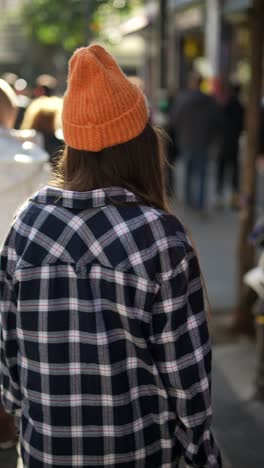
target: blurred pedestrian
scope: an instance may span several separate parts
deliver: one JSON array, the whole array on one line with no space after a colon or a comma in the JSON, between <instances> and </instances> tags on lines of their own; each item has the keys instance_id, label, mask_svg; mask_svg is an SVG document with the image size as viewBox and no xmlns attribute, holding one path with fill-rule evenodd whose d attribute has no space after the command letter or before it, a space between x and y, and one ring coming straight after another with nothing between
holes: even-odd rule
<instances>
[{"instance_id":1,"label":"blurred pedestrian","mask_svg":"<svg viewBox=\"0 0 264 468\"><path fill-rule=\"evenodd\" d=\"M8 133L8 129L12 127L15 121L17 113L17 109L16 96L14 92L10 86L4 80L0 79L0 160L1 162L2 150L3 150L2 145L3 140ZM0 402L0 449L8 449L17 443L17 432L15 426L13 416L6 414ZM2 335L1 338L2 341Z\"/></svg>"},{"instance_id":2,"label":"blurred pedestrian","mask_svg":"<svg viewBox=\"0 0 264 468\"><path fill-rule=\"evenodd\" d=\"M18 114L18 100L14 91L8 83L4 80L0 78L0 155L1 173L0 177L1 185L1 192L5 187L8 189L12 167L12 163L16 155L29 153L25 152L22 144L16 137L17 132L12 131ZM13 417L4 412L3 408L0 404L0 450L9 449L17 443L17 430L15 426ZM2 211L2 221L7 220L7 213L10 208L9 206L5 208L5 217ZM19 170L19 163L17 163L17 170ZM0 237L0 243L2 242L1 235ZM10 212L10 221L12 216Z\"/></svg>"},{"instance_id":3,"label":"blurred pedestrian","mask_svg":"<svg viewBox=\"0 0 264 468\"><path fill-rule=\"evenodd\" d=\"M195 252L180 222L168 211L163 180L163 160L157 134L148 122L146 102L140 90L129 82L112 57L98 44L76 50L70 62L68 85L63 104L63 128L66 144L55 187L45 187L28 202L15 221L1 253L0 287L1 325L4 338L2 346L2 372L5 377L2 391L6 408L13 413L22 411L21 453L25 467L46 466L143 466L147 468L177 466L182 455L189 466L221 468L220 454L210 430L211 418L210 376L211 353L200 272Z\"/></svg>"},{"instance_id":4,"label":"blurred pedestrian","mask_svg":"<svg viewBox=\"0 0 264 468\"><path fill-rule=\"evenodd\" d=\"M222 140L220 145L220 149L217 160L217 173L216 190L217 196L216 207L222 207L224 204L224 190L227 177L230 176L231 182L231 191L230 206L235 209L239 207L239 190L240 186L239 182L240 176L239 147L240 139L244 126L244 108L240 100L240 86L237 84L228 83L225 91L222 105L223 113L223 127Z\"/></svg>"},{"instance_id":5,"label":"blurred pedestrian","mask_svg":"<svg viewBox=\"0 0 264 468\"><path fill-rule=\"evenodd\" d=\"M8 83L13 89L17 96L17 115L16 120L14 125L14 129L19 129L26 109L31 101L29 93L30 94L26 80L20 78L15 73L7 72L2 75L2 79Z\"/></svg>"},{"instance_id":6,"label":"blurred pedestrian","mask_svg":"<svg viewBox=\"0 0 264 468\"><path fill-rule=\"evenodd\" d=\"M220 132L221 118L221 113L220 108L212 96L207 95L200 90L201 84L201 77L196 73L192 73L189 78L188 85L188 90L177 97L173 112L173 119L174 129L178 138L179 149L185 163L185 182L184 187L185 197L185 201L187 205L198 210L202 213L206 211L207 206L207 180L208 164L210 148L219 136Z\"/></svg>"},{"instance_id":7,"label":"blurred pedestrian","mask_svg":"<svg viewBox=\"0 0 264 468\"><path fill-rule=\"evenodd\" d=\"M57 79L54 77L48 74L41 74L36 78L34 90L34 94L35 98L38 98L44 96L48 97L52 96L56 94L57 83Z\"/></svg>"},{"instance_id":8,"label":"blurred pedestrian","mask_svg":"<svg viewBox=\"0 0 264 468\"><path fill-rule=\"evenodd\" d=\"M41 173L44 164L47 160L48 156L46 152L33 143L34 136L28 132L23 132L13 129L14 124L17 114L17 97L11 87L4 80L0 79L0 178L0 210L1 214L0 233L0 245L16 210L20 206L24 198L28 197L41 177ZM30 140L26 137L30 136Z\"/></svg>"},{"instance_id":9,"label":"blurred pedestrian","mask_svg":"<svg viewBox=\"0 0 264 468\"><path fill-rule=\"evenodd\" d=\"M63 137L61 127L62 99L54 96L50 97L43 96L36 99L30 104L25 113L21 126L22 131L23 130L35 129L41 136L40 143L50 156L50 161L52 165L55 165L58 157L58 152L63 146Z\"/></svg>"},{"instance_id":10,"label":"blurred pedestrian","mask_svg":"<svg viewBox=\"0 0 264 468\"><path fill-rule=\"evenodd\" d=\"M15 83L14 85L14 89L16 93L17 97L18 107L18 113L14 127L15 129L19 129L23 120L25 112L31 101L31 91L28 86L28 84L26 80L22 78L18 78Z\"/></svg>"},{"instance_id":11,"label":"blurred pedestrian","mask_svg":"<svg viewBox=\"0 0 264 468\"><path fill-rule=\"evenodd\" d=\"M17 81L18 77L18 75L12 72L6 72L1 75L1 79L8 83L11 88L14 89L15 83Z\"/></svg>"}]
</instances>

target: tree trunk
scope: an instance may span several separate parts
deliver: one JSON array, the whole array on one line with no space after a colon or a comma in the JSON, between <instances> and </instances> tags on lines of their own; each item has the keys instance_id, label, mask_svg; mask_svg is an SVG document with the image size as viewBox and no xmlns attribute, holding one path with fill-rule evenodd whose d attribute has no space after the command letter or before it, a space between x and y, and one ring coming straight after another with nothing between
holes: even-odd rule
<instances>
[{"instance_id":1,"label":"tree trunk","mask_svg":"<svg viewBox=\"0 0 264 468\"><path fill-rule=\"evenodd\" d=\"M255 250L253 246L249 244L248 237L253 227L255 220L256 188L256 157L258 153L260 117L260 105L262 86L264 27L264 4L263 0L254 0L252 9L250 13L251 45L251 77L246 127L247 127L247 149L244 162L242 174L242 185L241 189L242 199L242 204L240 216L240 224L238 244L238 284L237 305L234 317L234 329L240 332L251 333L253 329L253 320L251 312L252 303L254 299L255 295L243 282L243 277L246 272L254 266L255 260Z\"/></svg>"}]
</instances>

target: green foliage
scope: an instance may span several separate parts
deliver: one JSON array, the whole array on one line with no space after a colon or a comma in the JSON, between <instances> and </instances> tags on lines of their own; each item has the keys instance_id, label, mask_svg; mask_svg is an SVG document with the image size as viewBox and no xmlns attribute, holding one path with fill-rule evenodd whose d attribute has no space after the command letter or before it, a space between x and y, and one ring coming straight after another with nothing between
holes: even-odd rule
<instances>
[{"instance_id":1,"label":"green foliage","mask_svg":"<svg viewBox=\"0 0 264 468\"><path fill-rule=\"evenodd\" d=\"M135 5L139 3L139 0L27 0L22 11L22 18L25 30L29 38L47 48L62 48L70 53L75 48L87 42L88 37L100 35L105 20L108 15L114 13L118 15L128 14Z\"/></svg>"},{"instance_id":2,"label":"green foliage","mask_svg":"<svg viewBox=\"0 0 264 468\"><path fill-rule=\"evenodd\" d=\"M90 27L95 35L99 36L105 41L111 42L110 35L118 35L118 27L122 21L128 17L132 14L133 10L140 6L144 3L144 0L103 0L100 5L99 2L95 8ZM111 34L108 33L112 30Z\"/></svg>"},{"instance_id":3,"label":"green foliage","mask_svg":"<svg viewBox=\"0 0 264 468\"><path fill-rule=\"evenodd\" d=\"M61 47L70 51L82 44L87 36L85 31L89 30L89 21L88 17L93 11L98 1L94 0L28 0L23 8L22 13L23 22L26 32L30 39L36 41L44 46L51 47Z\"/></svg>"}]
</instances>

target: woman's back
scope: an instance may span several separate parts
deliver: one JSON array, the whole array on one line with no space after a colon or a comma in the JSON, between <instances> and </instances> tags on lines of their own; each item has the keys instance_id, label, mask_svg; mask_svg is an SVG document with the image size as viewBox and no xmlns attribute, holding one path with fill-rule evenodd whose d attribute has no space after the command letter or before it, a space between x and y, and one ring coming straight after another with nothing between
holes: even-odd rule
<instances>
[{"instance_id":1,"label":"woman's back","mask_svg":"<svg viewBox=\"0 0 264 468\"><path fill-rule=\"evenodd\" d=\"M17 216L1 253L0 274L0 310L3 339L2 348L3 402L7 410L21 415L21 449L25 468L72 466L110 466L158 468L177 467L181 454L192 467L220 468L220 456L210 431L211 406L210 393L211 352L198 263L194 252L179 221L170 214L165 201L161 157L156 132L148 125L145 102L139 91L128 83L111 58L98 45L76 52L75 58L92 68L95 59L98 73L113 74L116 88L119 76L123 92L122 109L128 92L132 108L122 114L123 123L115 134L116 119L111 122L113 133L99 123L94 140L90 126L81 126L78 140L76 133L76 122L72 122L71 93L66 96L66 147L58 168L57 188L46 187L34 196ZM133 126L135 96L138 120ZM70 145L79 143L84 148L79 150ZM118 136L120 144L112 145Z\"/></svg>"}]
</instances>

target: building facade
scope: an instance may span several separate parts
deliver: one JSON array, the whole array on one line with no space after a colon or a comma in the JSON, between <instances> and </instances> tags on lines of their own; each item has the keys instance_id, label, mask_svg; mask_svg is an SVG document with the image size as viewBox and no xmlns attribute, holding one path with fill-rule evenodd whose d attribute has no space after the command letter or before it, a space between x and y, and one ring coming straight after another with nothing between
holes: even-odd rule
<instances>
[{"instance_id":1,"label":"building facade","mask_svg":"<svg viewBox=\"0 0 264 468\"><path fill-rule=\"evenodd\" d=\"M22 64L25 56L26 42L25 38L19 19L19 14L14 14L14 12L19 12L19 10L23 5L24 0L0 0L0 73L7 71L12 71L17 72L17 68Z\"/></svg>"},{"instance_id":2,"label":"building facade","mask_svg":"<svg viewBox=\"0 0 264 468\"><path fill-rule=\"evenodd\" d=\"M225 79L232 78L246 85L249 80L249 55L250 51L249 20L249 12L253 0L167 0L169 14L168 29L168 88L176 90L185 87L190 70L196 69L201 75L212 83Z\"/></svg>"}]
</instances>

